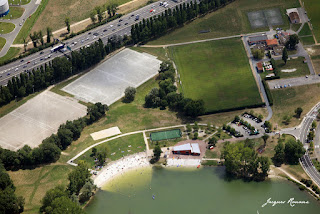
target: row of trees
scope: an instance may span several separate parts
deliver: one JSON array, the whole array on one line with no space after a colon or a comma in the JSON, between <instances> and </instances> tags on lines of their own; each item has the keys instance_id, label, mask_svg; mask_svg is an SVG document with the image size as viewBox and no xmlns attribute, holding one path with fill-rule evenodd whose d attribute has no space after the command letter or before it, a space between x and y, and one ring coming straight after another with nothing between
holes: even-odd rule
<instances>
[{"instance_id":1,"label":"row of trees","mask_svg":"<svg viewBox=\"0 0 320 214\"><path fill-rule=\"evenodd\" d=\"M190 21L200 15L206 14L210 11L218 9L220 7L225 5L230 2L235 0L202 0L199 4L192 1L189 3L185 3L181 4L174 9L168 9L160 15L152 17L146 20L144 19L138 24L132 25L131 32L132 38L135 44L141 42L143 43L147 41L151 38L155 38L165 34L169 30L182 25L186 22Z\"/></svg>"},{"instance_id":2,"label":"row of trees","mask_svg":"<svg viewBox=\"0 0 320 214\"><path fill-rule=\"evenodd\" d=\"M174 85L175 81L175 70L171 62L164 62L160 64L159 75L159 88L153 88L145 97L145 107L150 108L155 108L160 107L160 109L164 109L168 107L173 110L183 113L187 116L196 117L205 113L204 100L193 100L188 98L184 98L182 94L177 93L177 87Z\"/></svg>"},{"instance_id":3,"label":"row of trees","mask_svg":"<svg viewBox=\"0 0 320 214\"><path fill-rule=\"evenodd\" d=\"M43 38L43 34L41 30L37 32L36 31L31 34L30 32L29 37L30 38L33 44L34 48L37 48L39 44L40 45L44 46L45 42ZM47 37L46 39L46 43L49 44L51 43L51 37L53 36L52 33L52 29L49 27L46 28L46 33ZM26 52L26 48L29 41L27 38L24 38L24 48Z\"/></svg>"},{"instance_id":4,"label":"row of trees","mask_svg":"<svg viewBox=\"0 0 320 214\"><path fill-rule=\"evenodd\" d=\"M225 163L227 175L236 178L242 178L246 180L253 180L262 181L268 176L268 172L270 167L270 163L269 158L265 157L258 156L254 149L254 144L250 143L246 143L240 142L242 143L232 144L227 141L224 146L221 156L222 159L225 159Z\"/></svg>"},{"instance_id":5,"label":"row of trees","mask_svg":"<svg viewBox=\"0 0 320 214\"><path fill-rule=\"evenodd\" d=\"M57 57L47 64L37 69L30 72L20 73L20 76L14 77L10 80L8 82L7 86L0 86L0 107L8 103L17 98L21 98L28 95L46 88L50 85L57 82L61 81L90 67L98 63L104 58L106 54L106 50L101 40L97 41L88 47L81 48L80 51L72 52L71 56L71 60L69 60L65 57Z\"/></svg>"},{"instance_id":6,"label":"row of trees","mask_svg":"<svg viewBox=\"0 0 320 214\"><path fill-rule=\"evenodd\" d=\"M301 158L305 152L305 150L302 143L293 139L291 139L285 142L285 138L280 138L274 150L275 150L275 154L272 160L276 166L280 166L284 163L288 164L295 165L299 163L299 158Z\"/></svg>"},{"instance_id":7,"label":"row of trees","mask_svg":"<svg viewBox=\"0 0 320 214\"><path fill-rule=\"evenodd\" d=\"M17 197L15 194L15 187L10 177L4 168L1 162L0 163L0 213L5 214L15 214L22 213L24 210L24 198L20 196L21 197Z\"/></svg>"},{"instance_id":8,"label":"row of trees","mask_svg":"<svg viewBox=\"0 0 320 214\"><path fill-rule=\"evenodd\" d=\"M90 178L90 174L87 167L86 163L80 161L78 165L68 176L69 183L67 188L61 185L47 191L46 194L42 200L42 205L39 212L48 214L61 213L75 213L84 214L84 212L80 205L89 200L91 196L93 196L96 187L93 182Z\"/></svg>"},{"instance_id":9,"label":"row of trees","mask_svg":"<svg viewBox=\"0 0 320 214\"><path fill-rule=\"evenodd\" d=\"M56 161L60 158L61 151L66 149L71 143L79 138L84 127L98 120L105 115L105 111L108 110L108 106L104 105L97 103L88 108L87 112L87 116L73 121L68 121L64 124L60 125L57 134L53 134L49 137L43 140L42 144L38 145L40 146L32 149L27 145L17 151L17 152L5 149L0 148L0 160L4 165L7 170L17 170L21 168L29 168L36 165L48 163L52 163Z\"/></svg>"}]
</instances>

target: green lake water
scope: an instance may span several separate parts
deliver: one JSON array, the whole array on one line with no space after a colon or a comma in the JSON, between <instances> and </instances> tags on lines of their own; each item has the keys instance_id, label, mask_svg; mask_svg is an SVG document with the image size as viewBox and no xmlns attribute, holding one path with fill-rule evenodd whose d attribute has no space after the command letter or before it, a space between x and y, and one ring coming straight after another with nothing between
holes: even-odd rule
<instances>
[{"instance_id":1,"label":"green lake water","mask_svg":"<svg viewBox=\"0 0 320 214\"><path fill-rule=\"evenodd\" d=\"M258 214L320 214L320 202L317 201L307 193L300 191L296 185L284 180L276 180L261 182L245 182L241 180L226 181L223 167L206 167L208 168L196 169L176 168L168 169L146 168L133 171L126 173L104 186L103 190L99 191L86 209L86 213L93 214L184 214ZM310 204L298 204L292 207L287 202L290 198L294 198L294 201L308 201ZM281 204L274 206L269 204L263 207L262 206L270 197L272 201L285 201ZM155 199L151 198L154 194Z\"/></svg>"}]
</instances>

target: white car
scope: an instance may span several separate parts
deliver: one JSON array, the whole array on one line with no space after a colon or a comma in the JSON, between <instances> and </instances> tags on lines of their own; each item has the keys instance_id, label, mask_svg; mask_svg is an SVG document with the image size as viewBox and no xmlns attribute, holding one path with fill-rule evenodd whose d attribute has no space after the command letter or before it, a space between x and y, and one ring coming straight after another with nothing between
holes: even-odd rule
<instances>
[{"instance_id":1,"label":"white car","mask_svg":"<svg viewBox=\"0 0 320 214\"><path fill-rule=\"evenodd\" d=\"M19 69L20 68L16 68L15 71L18 71Z\"/></svg>"}]
</instances>

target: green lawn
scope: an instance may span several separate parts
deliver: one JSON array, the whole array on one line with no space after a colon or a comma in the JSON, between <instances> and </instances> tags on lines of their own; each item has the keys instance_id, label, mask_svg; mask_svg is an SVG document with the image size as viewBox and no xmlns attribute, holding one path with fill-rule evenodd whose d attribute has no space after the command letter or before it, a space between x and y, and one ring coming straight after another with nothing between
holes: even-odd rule
<instances>
[{"instance_id":1,"label":"green lawn","mask_svg":"<svg viewBox=\"0 0 320 214\"><path fill-rule=\"evenodd\" d=\"M9 4L21 5L19 4L21 3L23 5L27 4L32 0L9 0Z\"/></svg>"},{"instance_id":2,"label":"green lawn","mask_svg":"<svg viewBox=\"0 0 320 214\"><path fill-rule=\"evenodd\" d=\"M313 27L313 31L315 34L316 38L319 43L320 39L320 12L319 14L320 9L320 5L318 0L303 0L305 8L306 8L307 14L309 19L311 19L311 22Z\"/></svg>"},{"instance_id":3,"label":"green lawn","mask_svg":"<svg viewBox=\"0 0 320 214\"><path fill-rule=\"evenodd\" d=\"M299 24L291 24L291 30L296 31L300 28L301 24L302 23L297 23Z\"/></svg>"},{"instance_id":4,"label":"green lawn","mask_svg":"<svg viewBox=\"0 0 320 214\"><path fill-rule=\"evenodd\" d=\"M314 40L313 36L308 36L306 37L300 37L300 41L304 44L302 45L313 45L315 43Z\"/></svg>"},{"instance_id":5,"label":"green lawn","mask_svg":"<svg viewBox=\"0 0 320 214\"><path fill-rule=\"evenodd\" d=\"M99 151L105 149L107 150L107 159L110 161L114 161L119 159L125 156L144 151L146 149L142 133L138 133L140 134L136 134L122 137L99 145L95 147ZM94 168L95 164L94 160L96 158L91 156L92 152L92 150L88 150L88 151L74 161L77 162L83 160L87 162L91 168Z\"/></svg>"},{"instance_id":6,"label":"green lawn","mask_svg":"<svg viewBox=\"0 0 320 214\"><path fill-rule=\"evenodd\" d=\"M270 121L274 127L278 126L278 130L288 127L293 127L301 123L302 119L309 110L320 101L320 84L313 84L311 85L307 85L294 87L290 87L285 89L276 89L270 90L274 101L274 105L272 106L273 112L273 116ZM299 118L294 117L295 111L300 106L303 110L301 117ZM290 116L291 119L288 125L283 123L283 116Z\"/></svg>"},{"instance_id":7,"label":"green lawn","mask_svg":"<svg viewBox=\"0 0 320 214\"><path fill-rule=\"evenodd\" d=\"M13 43L14 44L23 44L23 38L28 37L28 35L32 32L30 32L33 26L42 12L46 6L49 0L42 0L36 11L28 18L26 20L18 34Z\"/></svg>"},{"instance_id":8,"label":"green lawn","mask_svg":"<svg viewBox=\"0 0 320 214\"><path fill-rule=\"evenodd\" d=\"M312 35L312 33L310 29L308 24L307 23L305 24L304 25L298 35L301 36L307 36Z\"/></svg>"},{"instance_id":9,"label":"green lawn","mask_svg":"<svg viewBox=\"0 0 320 214\"><path fill-rule=\"evenodd\" d=\"M306 63L303 63L304 59L304 57L299 57L296 59L292 59L287 61L287 64L284 63L283 60L277 60L275 61L279 72L278 73L281 79L282 78L289 78L301 76L309 75L310 73L308 66ZM267 71L260 74L262 78L271 73L273 73L272 72L267 72ZM283 72L283 70L289 70L292 69L296 69L296 71L290 72Z\"/></svg>"},{"instance_id":10,"label":"green lawn","mask_svg":"<svg viewBox=\"0 0 320 214\"><path fill-rule=\"evenodd\" d=\"M21 17L24 12L24 8L20 7L12 6L10 6L10 10L8 14L9 15L7 15L4 17L2 18L7 19L16 19Z\"/></svg>"},{"instance_id":11,"label":"green lawn","mask_svg":"<svg viewBox=\"0 0 320 214\"><path fill-rule=\"evenodd\" d=\"M212 38L234 35L237 35L255 32L268 31L268 28L264 28L252 29L247 16L247 12L258 10L274 8L280 8L285 24L281 27L288 30L290 26L287 18L285 14L285 9L295 7L300 7L298 0L259 0L237 0L223 8L197 19L190 23L169 33L168 34L148 43L149 44L169 44L190 41ZM210 33L198 33L202 30L210 30Z\"/></svg>"},{"instance_id":12,"label":"green lawn","mask_svg":"<svg viewBox=\"0 0 320 214\"><path fill-rule=\"evenodd\" d=\"M164 61L169 59L166 56L166 50L163 48L159 48L143 47L131 47L130 49L143 53L144 52L158 57L158 59Z\"/></svg>"},{"instance_id":13,"label":"green lawn","mask_svg":"<svg viewBox=\"0 0 320 214\"><path fill-rule=\"evenodd\" d=\"M1 22L0 23L0 34L5 34L9 33L14 30L15 26L15 25L11 23Z\"/></svg>"},{"instance_id":14,"label":"green lawn","mask_svg":"<svg viewBox=\"0 0 320 214\"><path fill-rule=\"evenodd\" d=\"M258 90L257 86L248 63L248 59L241 40L239 39L230 39L193 44L181 46L170 47L169 50L178 69L182 83L182 91L186 97L194 99L200 99L204 100L207 112L211 112L226 109L234 108L261 103L261 99Z\"/></svg>"},{"instance_id":15,"label":"green lawn","mask_svg":"<svg viewBox=\"0 0 320 214\"><path fill-rule=\"evenodd\" d=\"M12 47L10 47L6 55L0 58L0 63L2 63L9 59L13 58L17 56L20 50L20 48Z\"/></svg>"},{"instance_id":16,"label":"green lawn","mask_svg":"<svg viewBox=\"0 0 320 214\"><path fill-rule=\"evenodd\" d=\"M0 51L2 49L6 42L6 39L1 37L0 38Z\"/></svg>"}]
</instances>

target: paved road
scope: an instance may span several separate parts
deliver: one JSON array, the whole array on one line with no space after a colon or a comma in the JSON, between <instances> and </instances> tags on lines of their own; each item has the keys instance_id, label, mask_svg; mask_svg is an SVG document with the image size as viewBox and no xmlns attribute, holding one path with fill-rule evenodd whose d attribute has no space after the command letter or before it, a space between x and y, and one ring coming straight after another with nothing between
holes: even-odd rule
<instances>
[{"instance_id":1,"label":"paved road","mask_svg":"<svg viewBox=\"0 0 320 214\"><path fill-rule=\"evenodd\" d=\"M290 78L284 79L279 79L275 80L267 81L268 84L270 89L278 90L281 90L281 87L280 89L278 87L282 86L283 88L286 84L286 88L289 84L292 86L299 86L303 85L320 83L320 76L316 75L311 75L306 78L305 76L301 77ZM277 88L279 89L275 89L276 88Z\"/></svg>"},{"instance_id":2,"label":"paved road","mask_svg":"<svg viewBox=\"0 0 320 214\"><path fill-rule=\"evenodd\" d=\"M318 125L316 130L316 134L314 140L314 147L315 145L314 152L315 156L319 162L320 160L320 125Z\"/></svg>"},{"instance_id":3,"label":"paved road","mask_svg":"<svg viewBox=\"0 0 320 214\"><path fill-rule=\"evenodd\" d=\"M24 22L28 19L28 17L32 15L37 9L39 5L40 4L36 4L36 1L38 0L31 0L28 4L19 6L25 9L25 10L21 17L17 19L10 20L6 19L0 19L2 23L3 22L9 22L14 24L15 25L15 29L11 32L7 34L0 35L2 37L6 39L6 43L0 52L0 57L4 56L6 54L22 27ZM27 37L29 36L27 35L26 35ZM0 69L1 71L2 69L2 68ZM20 25L21 23L21 27Z\"/></svg>"},{"instance_id":4,"label":"paved road","mask_svg":"<svg viewBox=\"0 0 320 214\"><path fill-rule=\"evenodd\" d=\"M184 0L178 3L173 1L166 1L170 4L166 8L159 5L160 1L146 6L126 15L123 16L119 19L109 22L104 25L94 29L86 33L77 36L68 40L63 41L70 46L72 46L72 50L77 50L94 42L101 38L105 45L107 42L109 37L116 35L120 36L127 35L131 35L131 25L135 24L144 18L148 18L152 16L159 15L167 9L172 8L184 2L189 2L193 0ZM52 60L53 58L62 56L71 52L67 50L65 53L57 52L51 53L51 47L43 50L43 54L37 53L31 55L22 59L25 61L16 61L12 63L5 65L0 68L0 85L6 85L8 80L26 70L30 70ZM139 14L139 21L135 20L136 14ZM95 33L98 33L98 36L94 36ZM152 8L154 12L149 12ZM77 42L76 46L73 42ZM120 23L120 19L122 20Z\"/></svg>"}]
</instances>

